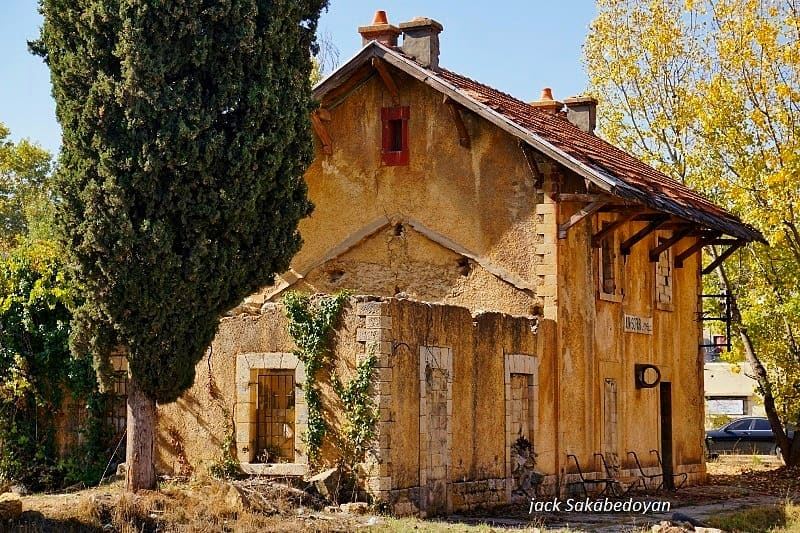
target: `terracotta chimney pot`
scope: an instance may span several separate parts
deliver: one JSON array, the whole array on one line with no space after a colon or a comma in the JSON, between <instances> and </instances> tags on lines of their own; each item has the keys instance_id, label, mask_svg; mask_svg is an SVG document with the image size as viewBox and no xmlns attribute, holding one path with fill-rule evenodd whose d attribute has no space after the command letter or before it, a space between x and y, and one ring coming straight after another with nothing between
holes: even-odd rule
<instances>
[{"instance_id":1,"label":"terracotta chimney pot","mask_svg":"<svg viewBox=\"0 0 800 533\"><path fill-rule=\"evenodd\" d=\"M530 102L530 105L537 108L548 112L555 113L561 111L564 106L562 102L555 100L552 93L552 89L549 87L545 87L542 91L539 100Z\"/></svg>"},{"instance_id":2,"label":"terracotta chimney pot","mask_svg":"<svg viewBox=\"0 0 800 533\"><path fill-rule=\"evenodd\" d=\"M376 10L373 20L372 25L382 25L389 24L388 21L387 15L385 10Z\"/></svg>"},{"instance_id":3,"label":"terracotta chimney pot","mask_svg":"<svg viewBox=\"0 0 800 533\"><path fill-rule=\"evenodd\" d=\"M392 47L396 47L398 43L398 37L401 33L400 29L396 26L389 24L386 11L378 9L375 13L372 23L367 26L362 26L357 29L362 38L362 46L366 45L371 41L375 40L386 46Z\"/></svg>"}]
</instances>

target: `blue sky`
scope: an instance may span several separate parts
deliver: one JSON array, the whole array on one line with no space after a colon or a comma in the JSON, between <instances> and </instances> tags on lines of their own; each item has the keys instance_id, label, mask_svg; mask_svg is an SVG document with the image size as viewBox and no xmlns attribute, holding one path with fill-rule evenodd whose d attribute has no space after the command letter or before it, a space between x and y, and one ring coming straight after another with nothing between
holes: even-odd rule
<instances>
[{"instance_id":1,"label":"blue sky","mask_svg":"<svg viewBox=\"0 0 800 533\"><path fill-rule=\"evenodd\" d=\"M536 99L544 86L550 86L558 99L583 92L587 82L581 59L581 50L589 23L596 12L593 0L519 0L471 1L441 0L436 2L417 0L331 0L329 8L320 20L320 33L327 35L338 50L341 62L351 57L361 45L356 26L369 24L376 9L386 9L390 22L396 24L420 15L434 18L444 25L441 37L441 65L527 100ZM41 23L36 0L0 0L0 120L10 128L14 139L29 138L55 153L60 145L60 130L55 118L54 103L50 95L49 73L40 59L29 54L26 41L35 37Z\"/></svg>"}]
</instances>

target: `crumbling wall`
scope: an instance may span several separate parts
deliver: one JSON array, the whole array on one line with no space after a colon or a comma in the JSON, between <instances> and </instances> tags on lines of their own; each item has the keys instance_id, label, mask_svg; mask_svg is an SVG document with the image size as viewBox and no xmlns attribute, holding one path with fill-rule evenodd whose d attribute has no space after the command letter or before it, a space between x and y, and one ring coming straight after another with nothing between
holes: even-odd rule
<instances>
[{"instance_id":1,"label":"crumbling wall","mask_svg":"<svg viewBox=\"0 0 800 533\"><path fill-rule=\"evenodd\" d=\"M466 110L461 111L471 138L471 148L462 147L449 110L438 92L400 72L391 71L399 89L400 105L409 105L410 164L406 166L381 165L381 107L395 105L377 75L358 87L343 101L330 107L331 120L325 123L332 139L332 155L325 155L317 145L314 161L304 176L316 211L299 225L305 243L292 262L292 270L249 300L254 306L278 298L279 291L291 283L301 290L328 292L345 288L361 293L390 296L400 293L423 300L464 306L472 310L488 310L527 315L554 312L554 264L546 248L554 243L556 229L550 198L543 193L542 183L550 167L540 157L536 163L527 158L517 139ZM436 242L436 236L444 236L447 242Z\"/></svg>"},{"instance_id":2,"label":"crumbling wall","mask_svg":"<svg viewBox=\"0 0 800 533\"><path fill-rule=\"evenodd\" d=\"M175 402L158 407L157 471L175 476L182 473L207 474L210 466L222 459L225 438L230 435L234 436L235 446L229 451L234 458L248 452L252 444L252 431L247 429L254 424L253 415L237 399L237 358L243 354L292 354L297 347L287 331L287 319L282 305L266 306L259 315L243 315L223 319L207 356L197 364L194 385ZM324 442L321 451L321 465L335 464L339 457L336 441L340 437L343 420L342 408L331 384L331 371L336 370L346 381L352 375L356 362L356 353L364 350L354 337L359 323L354 311L355 300L351 300L343 312L337 325L334 340L336 356L331 359L333 365L320 372L317 378L322 390L324 415L331 428L329 436ZM295 429L303 431L302 419ZM298 390L297 397L303 396Z\"/></svg>"},{"instance_id":3,"label":"crumbling wall","mask_svg":"<svg viewBox=\"0 0 800 533\"><path fill-rule=\"evenodd\" d=\"M382 318L382 324L391 326L376 332L363 331L362 338L384 343L387 380L376 385L381 404L380 444L372 470L371 485L373 497L389 503L397 514L437 514L484 505L500 504L509 501L513 487L510 441L507 431L512 416L509 371L539 373L542 377L530 406L537 411L534 445L542 472L554 473L555 435L551 430L554 407L551 374L554 363L555 329L550 321L492 313L470 314L469 309L398 299L361 306L359 313ZM527 369L508 367L513 354L520 360L532 362Z\"/></svg>"}]
</instances>

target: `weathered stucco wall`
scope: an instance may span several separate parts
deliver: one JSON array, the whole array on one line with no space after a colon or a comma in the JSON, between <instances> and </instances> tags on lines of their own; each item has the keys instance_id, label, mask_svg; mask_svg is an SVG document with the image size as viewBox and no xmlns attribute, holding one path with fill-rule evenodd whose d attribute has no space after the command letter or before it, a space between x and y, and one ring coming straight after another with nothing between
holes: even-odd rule
<instances>
[{"instance_id":1,"label":"weathered stucco wall","mask_svg":"<svg viewBox=\"0 0 800 533\"><path fill-rule=\"evenodd\" d=\"M538 468L543 472L555 473L554 393L555 331L552 322L488 313L472 316L467 309L391 299L382 314L390 318L393 352L391 356L392 380L386 392L391 399L382 430L388 435L389 449L382 451L383 459L391 465L389 485L382 487L382 498L387 499L399 514L444 512L480 504L495 504L507 501L512 488L508 483L511 474L507 460L508 446L506 431L509 416L505 374L508 354L516 354L537 360L539 379L532 405L536 411L533 444L538 457ZM426 383L436 364L446 369L452 380L446 421L430 422L443 415L428 401L421 401ZM438 429L436 423L444 423L450 436L449 446L442 446L442 451L434 449L435 443L426 444L427 432ZM447 486L438 493L430 478L434 469L428 463L437 461L440 453L446 455L446 468L441 474ZM437 359L442 350L448 350L449 363ZM424 358L429 347L435 352L427 365Z\"/></svg>"},{"instance_id":2,"label":"weathered stucco wall","mask_svg":"<svg viewBox=\"0 0 800 533\"><path fill-rule=\"evenodd\" d=\"M244 437L247 424L254 424L252 416L237 399L237 357L242 354L291 353L297 348L287 331L287 321L283 307L278 305L266 308L259 316L243 315L222 320L208 357L198 363L194 385L174 403L158 407L157 469L161 472L173 474L206 474L210 465L221 459L225 437L233 433L237 446L230 451L235 458L245 447L252 448L251 438ZM325 416L333 428L321 451L322 464L334 463L337 456L335 441L342 427L342 408L331 386L329 370L336 369L344 379L349 379L355 366L356 356L364 348L356 341L355 330L360 325L351 305L343 313L336 330L336 348L335 365L317 375L325 401ZM299 389L295 394L298 399L303 395ZM302 423L297 426L297 431L303 431Z\"/></svg>"},{"instance_id":3,"label":"weathered stucco wall","mask_svg":"<svg viewBox=\"0 0 800 533\"><path fill-rule=\"evenodd\" d=\"M627 451L635 451L645 466L658 464L650 449L662 451L661 442L659 388L635 388L634 364L649 363L659 366L662 382L671 382L672 398L673 456L677 471L688 471L693 482L704 477L702 356L699 349L700 327L697 317L700 271L699 253L687 259L682 268L672 268L672 310L661 310L656 303L656 263L649 261L649 251L656 247L658 237L669 237L670 231L654 232L635 245L627 258L618 257L622 301L609 301L600 297L599 268L599 251L590 244L591 233L599 230L602 220L614 220L613 214L601 214L587 219L570 229L567 239L558 241L558 321L561 361L560 368L561 398L585 398L585 403L562 402L559 412L560 439L565 449L577 455L582 463L594 466L592 454L596 452L613 453L621 466L632 466ZM616 381L616 431L611 443L606 426L609 422L604 387L606 378ZM624 331L624 314L653 319L652 335ZM617 246L644 226L644 222L627 222L616 233ZM582 204L561 203L559 221L567 220ZM687 238L671 249L681 251L694 242ZM569 462L567 471L574 470Z\"/></svg>"},{"instance_id":4,"label":"weathered stucco wall","mask_svg":"<svg viewBox=\"0 0 800 533\"><path fill-rule=\"evenodd\" d=\"M336 463L340 456L344 412L337 395L330 385L330 369L334 369L345 383L353 377L356 363L364 354L375 353L380 361L373 377L373 394L380 413L377 437L363 467L367 488L374 498L388 502L400 513L438 512L506 502L512 491L508 427L510 420L509 372L531 375L531 420L535 420L528 434L538 455L538 470L554 475L557 451L555 441L555 326L551 321L492 313L471 314L467 308L391 298L352 297L345 308L337 328L331 366L316 377L322 392L324 415L330 429L323 446L319 468ZM244 354L288 353L294 349L282 306L271 306L258 315L223 319L209 358L198 363L195 385L173 404L158 406L158 471L178 475L203 474L222 457L225 435L235 435L235 456L253 445L245 431L253 415L238 401L236 360ZM422 393L434 362L444 370L442 383L448 383L438 410ZM447 435L447 443L440 442L440 451L434 454L425 438L435 423L441 435ZM436 492L430 478L439 474L442 493Z\"/></svg>"},{"instance_id":5,"label":"weathered stucco wall","mask_svg":"<svg viewBox=\"0 0 800 533\"><path fill-rule=\"evenodd\" d=\"M461 147L451 113L439 93L401 73L393 72L399 89L400 105L410 105L409 135L411 163L407 166L381 166L381 108L394 104L377 75L353 91L346 100L330 108L331 120L325 123L332 138L333 155L325 155L318 145L315 159L305 176L316 211L299 225L305 244L292 262L292 269L306 277L296 288L312 291L330 291L347 288L359 293L392 296L401 292L413 298L523 315L542 314L544 305L552 308L552 293L537 290L553 272L542 254L537 254L537 246L554 237L554 220L537 212L537 205L546 201L536 183L537 176L528 164L516 139L468 112L461 112L471 137L471 149ZM449 246L431 240L431 234L442 235L458 247L482 259L484 266L453 252ZM390 225L363 239L359 231L381 219ZM522 287L511 284L491 272L496 266L522 281ZM414 220L428 236L408 226L407 220ZM274 298L274 288L266 288L261 298ZM341 246L355 248L340 256ZM399 220L403 227L395 229Z\"/></svg>"}]
</instances>

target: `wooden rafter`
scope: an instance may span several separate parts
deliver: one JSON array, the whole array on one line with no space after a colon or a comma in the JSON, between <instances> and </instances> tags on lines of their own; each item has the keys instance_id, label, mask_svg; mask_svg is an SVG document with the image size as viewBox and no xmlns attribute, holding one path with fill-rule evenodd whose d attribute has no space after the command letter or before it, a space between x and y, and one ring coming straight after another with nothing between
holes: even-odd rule
<instances>
[{"instance_id":1,"label":"wooden rafter","mask_svg":"<svg viewBox=\"0 0 800 533\"><path fill-rule=\"evenodd\" d=\"M628 203L621 200L617 199L619 203L610 203L603 207L600 212L607 213L611 213L628 212L631 208L642 209L638 204Z\"/></svg>"},{"instance_id":2,"label":"wooden rafter","mask_svg":"<svg viewBox=\"0 0 800 533\"><path fill-rule=\"evenodd\" d=\"M558 239L565 239L567 236L567 231L573 226L599 210L609 202L605 199L599 199L587 205L571 216L568 221L558 226Z\"/></svg>"},{"instance_id":3,"label":"wooden rafter","mask_svg":"<svg viewBox=\"0 0 800 533\"><path fill-rule=\"evenodd\" d=\"M688 225L677 231L669 238L654 248L649 253L649 258L650 262L657 262L661 254L668 249L679 242L682 239L690 234L694 230L694 226Z\"/></svg>"},{"instance_id":4,"label":"wooden rafter","mask_svg":"<svg viewBox=\"0 0 800 533\"><path fill-rule=\"evenodd\" d=\"M712 272L716 268L732 254L747 243L743 240L736 240L735 244L732 244L725 250L716 257L716 259L702 270L702 275L706 275Z\"/></svg>"},{"instance_id":5,"label":"wooden rafter","mask_svg":"<svg viewBox=\"0 0 800 533\"><path fill-rule=\"evenodd\" d=\"M648 224L625 241L620 246L620 253L625 256L629 255L633 246L644 238L649 234L657 229L669 219L669 215L659 215L658 218L651 220Z\"/></svg>"},{"instance_id":6,"label":"wooden rafter","mask_svg":"<svg viewBox=\"0 0 800 533\"><path fill-rule=\"evenodd\" d=\"M539 166L532 148L521 140L518 140L518 144L524 156L525 160L534 179L534 188L541 188L544 182L544 176Z\"/></svg>"},{"instance_id":7,"label":"wooden rafter","mask_svg":"<svg viewBox=\"0 0 800 533\"><path fill-rule=\"evenodd\" d=\"M331 114L329 110L323 107L321 107L316 110L317 114L322 121L328 122L332 120L332 118Z\"/></svg>"},{"instance_id":8,"label":"wooden rafter","mask_svg":"<svg viewBox=\"0 0 800 533\"><path fill-rule=\"evenodd\" d=\"M372 57L371 63L378 73L383 83L391 95L393 100L393 105L399 105L399 92L396 84L384 61L377 57Z\"/></svg>"},{"instance_id":9,"label":"wooden rafter","mask_svg":"<svg viewBox=\"0 0 800 533\"><path fill-rule=\"evenodd\" d=\"M621 216L606 226L602 228L596 233L592 237L591 243L592 247L597 248L601 246L602 239L611 234L621 226L632 219L640 213L639 209L634 209L629 212L621 214Z\"/></svg>"},{"instance_id":10,"label":"wooden rafter","mask_svg":"<svg viewBox=\"0 0 800 533\"><path fill-rule=\"evenodd\" d=\"M327 110L321 111L323 110L318 110L311 113L312 127L322 143L323 152L328 155L332 155L332 141L329 133L324 123L325 117L330 121L330 114Z\"/></svg>"},{"instance_id":11,"label":"wooden rafter","mask_svg":"<svg viewBox=\"0 0 800 533\"><path fill-rule=\"evenodd\" d=\"M663 230L682 230L688 226L692 226L693 228L689 235L693 234L698 235L702 233L702 231L696 224L692 223L688 223L684 221L671 221L662 225L661 228Z\"/></svg>"},{"instance_id":12,"label":"wooden rafter","mask_svg":"<svg viewBox=\"0 0 800 533\"><path fill-rule=\"evenodd\" d=\"M669 216L663 213L657 212L644 212L636 216L634 220L639 221L646 221L663 220L662 226L669 223Z\"/></svg>"},{"instance_id":13,"label":"wooden rafter","mask_svg":"<svg viewBox=\"0 0 800 533\"><path fill-rule=\"evenodd\" d=\"M352 72L334 89L326 93L320 100L323 105L330 109L334 108L340 104L350 93L372 78L375 74L375 69L369 64L363 64L356 70ZM341 77L335 73L334 77Z\"/></svg>"},{"instance_id":14,"label":"wooden rafter","mask_svg":"<svg viewBox=\"0 0 800 533\"><path fill-rule=\"evenodd\" d=\"M707 244L712 245L733 245L738 243L741 239L731 238L717 238L707 243Z\"/></svg>"},{"instance_id":15,"label":"wooden rafter","mask_svg":"<svg viewBox=\"0 0 800 533\"><path fill-rule=\"evenodd\" d=\"M449 96L444 96L444 102L447 106L456 126L459 137L459 143L466 148L470 148L471 143L469 134L460 111L460 106L453 100Z\"/></svg>"},{"instance_id":16,"label":"wooden rafter","mask_svg":"<svg viewBox=\"0 0 800 533\"><path fill-rule=\"evenodd\" d=\"M695 243L680 253L675 256L674 263L675 268L682 268L685 260L692 255L702 250L702 248L716 240L720 236L719 232L714 232L703 236L699 237Z\"/></svg>"},{"instance_id":17,"label":"wooden rafter","mask_svg":"<svg viewBox=\"0 0 800 533\"><path fill-rule=\"evenodd\" d=\"M556 201L561 202L581 202L588 203L595 202L601 200L605 200L610 201L610 198L606 196L597 194L564 193L556 194Z\"/></svg>"}]
</instances>

